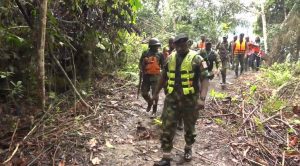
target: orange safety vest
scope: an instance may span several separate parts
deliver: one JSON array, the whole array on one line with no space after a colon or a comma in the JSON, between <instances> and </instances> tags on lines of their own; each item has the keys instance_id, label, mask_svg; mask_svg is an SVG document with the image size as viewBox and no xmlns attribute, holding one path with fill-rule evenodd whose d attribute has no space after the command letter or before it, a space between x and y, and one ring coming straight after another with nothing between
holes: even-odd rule
<instances>
[{"instance_id":1,"label":"orange safety vest","mask_svg":"<svg viewBox=\"0 0 300 166\"><path fill-rule=\"evenodd\" d=\"M240 40L238 40L235 42L235 46L234 55L241 54L245 54L246 48L246 42L244 39L241 44L240 41Z\"/></svg>"},{"instance_id":2,"label":"orange safety vest","mask_svg":"<svg viewBox=\"0 0 300 166\"><path fill-rule=\"evenodd\" d=\"M205 48L205 42L200 41L198 45L198 48L203 49Z\"/></svg>"},{"instance_id":3,"label":"orange safety vest","mask_svg":"<svg viewBox=\"0 0 300 166\"><path fill-rule=\"evenodd\" d=\"M158 59L155 55L151 55L153 56L148 56L144 58L145 68L145 74L156 75L156 74L160 74L160 67Z\"/></svg>"}]
</instances>

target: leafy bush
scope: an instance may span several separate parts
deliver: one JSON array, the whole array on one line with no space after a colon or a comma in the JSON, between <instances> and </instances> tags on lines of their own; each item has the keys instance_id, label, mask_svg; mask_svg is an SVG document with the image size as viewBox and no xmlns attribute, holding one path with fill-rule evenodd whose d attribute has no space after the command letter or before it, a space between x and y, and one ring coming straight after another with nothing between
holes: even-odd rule
<instances>
[{"instance_id":1,"label":"leafy bush","mask_svg":"<svg viewBox=\"0 0 300 166\"><path fill-rule=\"evenodd\" d=\"M263 68L262 70L264 71L263 76L263 78L266 78L269 83L274 86L276 86L278 87L282 85L290 80L291 80L292 76L292 67L293 65L289 63L285 63L281 64L275 63L275 64L268 68Z\"/></svg>"}]
</instances>

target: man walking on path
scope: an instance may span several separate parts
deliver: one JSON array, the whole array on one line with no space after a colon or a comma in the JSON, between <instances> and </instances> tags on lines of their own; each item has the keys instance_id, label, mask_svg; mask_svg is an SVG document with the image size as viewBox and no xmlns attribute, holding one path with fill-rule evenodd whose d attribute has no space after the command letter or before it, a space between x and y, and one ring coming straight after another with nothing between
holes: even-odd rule
<instances>
[{"instance_id":1,"label":"man walking on path","mask_svg":"<svg viewBox=\"0 0 300 166\"><path fill-rule=\"evenodd\" d=\"M152 92L152 96L160 76L160 71L163 66L164 62L164 58L162 54L158 50L161 45L160 41L155 38L153 38L149 40L149 49L143 53L140 59L139 67L140 71L140 74L142 74L142 81L141 90L143 98L145 99L148 104L146 111L148 112L152 109L151 108L153 104L153 110L152 114L155 115L157 110L158 97L155 101L152 101L150 95L149 96L150 89Z\"/></svg>"},{"instance_id":2,"label":"man walking on path","mask_svg":"<svg viewBox=\"0 0 300 166\"><path fill-rule=\"evenodd\" d=\"M231 68L231 70L234 70L234 55L232 51L233 50L233 46L237 39L237 38L236 34L233 38L234 39L230 42L229 49L230 54L229 59L230 64Z\"/></svg>"},{"instance_id":3,"label":"man walking on path","mask_svg":"<svg viewBox=\"0 0 300 166\"><path fill-rule=\"evenodd\" d=\"M234 55L234 59L235 75L237 79L239 75L238 73L239 67L240 64L240 76L243 73L244 69L244 61L245 53L247 48L246 45L246 41L244 39L244 35L245 34L241 33L238 40L233 44L232 54Z\"/></svg>"},{"instance_id":4,"label":"man walking on path","mask_svg":"<svg viewBox=\"0 0 300 166\"><path fill-rule=\"evenodd\" d=\"M222 83L223 85L226 84L226 72L227 66L229 59L229 44L227 40L227 36L224 36L223 39L223 41L217 44L219 45L216 46L216 50L217 49L220 56L220 57L222 64L221 73L222 79Z\"/></svg>"},{"instance_id":5,"label":"man walking on path","mask_svg":"<svg viewBox=\"0 0 300 166\"><path fill-rule=\"evenodd\" d=\"M195 52L189 49L189 39L187 34L180 34L175 37L174 41L176 52L172 53L163 69L162 76L157 86L152 100L157 100L160 91L167 83L167 92L164 104L164 108L162 122L163 131L161 135L161 146L163 153L162 159L154 164L154 166L169 166L171 159L171 151L173 147L173 140L176 130L177 123L179 119L183 119L184 124L185 138L186 144L184 150L184 157L185 161L191 161L192 157L192 145L195 141L196 134L195 131L195 125L199 115L199 110L204 109L205 97L208 90L207 67L206 62ZM199 83L201 83L201 88L199 87Z\"/></svg>"}]
</instances>

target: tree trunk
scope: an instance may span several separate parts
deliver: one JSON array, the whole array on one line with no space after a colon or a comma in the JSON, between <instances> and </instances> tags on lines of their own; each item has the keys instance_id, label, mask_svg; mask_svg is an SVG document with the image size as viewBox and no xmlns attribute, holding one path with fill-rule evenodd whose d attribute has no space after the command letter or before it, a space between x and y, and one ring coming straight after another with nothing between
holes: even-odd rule
<instances>
[{"instance_id":1,"label":"tree trunk","mask_svg":"<svg viewBox=\"0 0 300 166\"><path fill-rule=\"evenodd\" d=\"M262 22L263 26L262 24L263 29L263 33L264 45L265 53L269 52L268 51L268 46L267 41L268 43L267 38L267 33L266 18L264 8L264 4L265 3L261 2L261 12Z\"/></svg>"},{"instance_id":2,"label":"tree trunk","mask_svg":"<svg viewBox=\"0 0 300 166\"><path fill-rule=\"evenodd\" d=\"M37 89L39 100L40 107L44 112L45 104L45 68L44 63L45 57L44 59L45 47L45 38L46 34L47 10L47 0L41 0L40 3L40 14L38 32L37 50L37 54L38 74L37 72L38 78L38 84Z\"/></svg>"}]
</instances>

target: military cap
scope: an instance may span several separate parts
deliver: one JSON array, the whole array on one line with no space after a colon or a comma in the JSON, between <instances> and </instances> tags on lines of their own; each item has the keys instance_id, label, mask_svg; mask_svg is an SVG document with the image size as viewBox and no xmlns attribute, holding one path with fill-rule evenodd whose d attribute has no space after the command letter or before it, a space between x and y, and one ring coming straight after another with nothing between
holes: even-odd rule
<instances>
[{"instance_id":1,"label":"military cap","mask_svg":"<svg viewBox=\"0 0 300 166\"><path fill-rule=\"evenodd\" d=\"M174 39L174 43L179 41L180 39L184 39L188 40L189 38L187 34L185 33L181 33L177 35Z\"/></svg>"}]
</instances>

